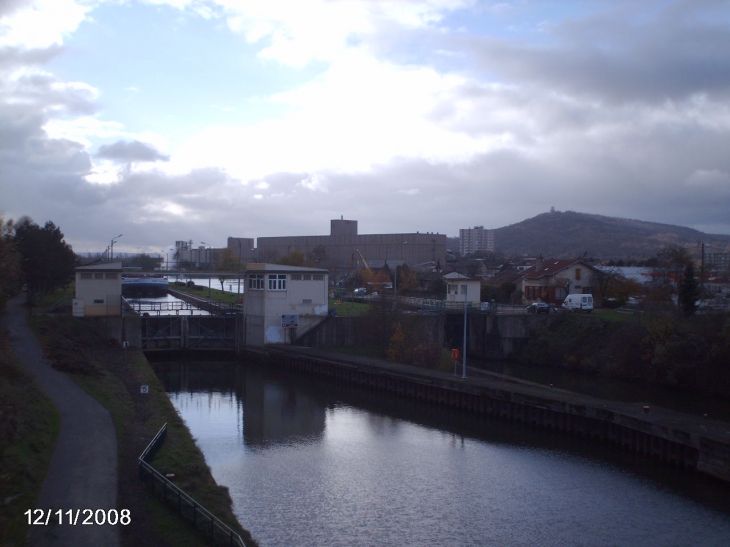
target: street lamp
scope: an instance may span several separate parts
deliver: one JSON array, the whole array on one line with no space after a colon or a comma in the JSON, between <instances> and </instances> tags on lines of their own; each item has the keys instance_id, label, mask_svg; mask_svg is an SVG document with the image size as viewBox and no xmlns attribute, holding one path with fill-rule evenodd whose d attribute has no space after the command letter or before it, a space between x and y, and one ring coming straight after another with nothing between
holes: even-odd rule
<instances>
[{"instance_id":1,"label":"street lamp","mask_svg":"<svg viewBox=\"0 0 730 547\"><path fill-rule=\"evenodd\" d=\"M207 269L210 270L210 252L212 248L211 245L201 241L201 244L208 247L207 258ZM211 297L211 274L209 270L208 274L209 286L208 298L210 299Z\"/></svg>"},{"instance_id":2,"label":"street lamp","mask_svg":"<svg viewBox=\"0 0 730 547\"><path fill-rule=\"evenodd\" d=\"M112 238L110 246L110 262L113 262L113 248L115 241L122 237L123 234L119 234L119 235L113 238Z\"/></svg>"},{"instance_id":3,"label":"street lamp","mask_svg":"<svg viewBox=\"0 0 730 547\"><path fill-rule=\"evenodd\" d=\"M465 281L465 284L461 286L464 290L464 323L462 360L462 379L466 379L466 362L467 340L467 288L468 286Z\"/></svg>"},{"instance_id":4,"label":"street lamp","mask_svg":"<svg viewBox=\"0 0 730 547\"><path fill-rule=\"evenodd\" d=\"M394 307L398 306L397 305L397 274L398 274L397 270L398 266L396 264L395 268L394 277ZM403 261L402 258L402 246L408 243L408 241L404 241L400 244L401 256L401 262Z\"/></svg>"}]
</instances>

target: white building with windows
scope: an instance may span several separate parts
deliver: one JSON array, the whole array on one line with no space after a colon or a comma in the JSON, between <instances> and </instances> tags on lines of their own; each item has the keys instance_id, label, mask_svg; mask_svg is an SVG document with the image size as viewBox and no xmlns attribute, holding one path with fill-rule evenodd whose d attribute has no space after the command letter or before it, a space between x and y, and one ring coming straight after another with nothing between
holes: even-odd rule
<instances>
[{"instance_id":1,"label":"white building with windows","mask_svg":"<svg viewBox=\"0 0 730 547\"><path fill-rule=\"evenodd\" d=\"M75 296L73 300L73 315L78 317L93 316L114 316L118 317L122 315L121 310L122 280L122 267L121 263L107 263L76 268L75 278Z\"/></svg>"},{"instance_id":2,"label":"white building with windows","mask_svg":"<svg viewBox=\"0 0 730 547\"><path fill-rule=\"evenodd\" d=\"M443 276L443 279L446 283L446 301L449 302L461 303L462 304L466 301L468 305L479 307L481 299L481 282L477 279L470 278L456 272L452 272Z\"/></svg>"},{"instance_id":3,"label":"white building with windows","mask_svg":"<svg viewBox=\"0 0 730 547\"><path fill-rule=\"evenodd\" d=\"M245 344L257 346L276 343L288 344L299 335L315 326L327 318L328 310L328 271L323 269L260 263L253 263L248 265L245 275L246 293L244 304L245 324Z\"/></svg>"}]
</instances>

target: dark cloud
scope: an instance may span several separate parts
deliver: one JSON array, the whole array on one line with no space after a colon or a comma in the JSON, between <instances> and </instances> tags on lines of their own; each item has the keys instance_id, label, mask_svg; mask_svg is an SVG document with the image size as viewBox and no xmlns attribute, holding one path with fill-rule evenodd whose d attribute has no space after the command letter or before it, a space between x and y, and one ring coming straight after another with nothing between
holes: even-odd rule
<instances>
[{"instance_id":1,"label":"dark cloud","mask_svg":"<svg viewBox=\"0 0 730 547\"><path fill-rule=\"evenodd\" d=\"M102 145L97 152L96 157L113 160L121 163L144 162L169 161L169 156L160 154L153 146L139 141L119 141L110 145Z\"/></svg>"},{"instance_id":2,"label":"dark cloud","mask_svg":"<svg viewBox=\"0 0 730 547\"><path fill-rule=\"evenodd\" d=\"M727 97L730 90L730 26L727 21L727 2L692 2L658 9L656 15L648 14L641 2L635 5L620 3L615 8L596 15L566 20L544 29L549 38L547 43L527 44L492 38L458 38L474 56L476 65L499 78L518 83L529 83L565 93L611 102L656 102L668 99L681 100L693 94ZM716 21L711 18L717 12L721 14Z\"/></svg>"},{"instance_id":3,"label":"dark cloud","mask_svg":"<svg viewBox=\"0 0 730 547\"><path fill-rule=\"evenodd\" d=\"M14 67L45 64L64 51L64 47L57 45L53 45L47 48L40 48L28 49L20 47L14 47L8 46L0 47L0 71L8 71Z\"/></svg>"}]
</instances>

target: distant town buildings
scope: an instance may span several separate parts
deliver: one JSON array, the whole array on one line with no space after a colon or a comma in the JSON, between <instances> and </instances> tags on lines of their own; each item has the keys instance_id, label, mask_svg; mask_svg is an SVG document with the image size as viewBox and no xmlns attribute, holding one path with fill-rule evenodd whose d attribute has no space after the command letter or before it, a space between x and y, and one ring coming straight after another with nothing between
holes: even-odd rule
<instances>
[{"instance_id":1,"label":"distant town buildings","mask_svg":"<svg viewBox=\"0 0 730 547\"><path fill-rule=\"evenodd\" d=\"M495 248L495 237L494 230L485 230L483 226L475 226L474 228L460 229L460 252L462 256L474 253L478 251L487 252L494 252Z\"/></svg>"},{"instance_id":2,"label":"distant town buildings","mask_svg":"<svg viewBox=\"0 0 730 547\"><path fill-rule=\"evenodd\" d=\"M308 236L261 237L257 239L257 262L273 262L295 251L301 251L310 262L318 267L333 268L348 268L365 260L370 267L381 267L387 262L390 268L406 263L412 266L427 263L446 266L446 235L428 232L385 234L358 234L358 221L342 219L331 220L330 235Z\"/></svg>"},{"instance_id":3,"label":"distant town buildings","mask_svg":"<svg viewBox=\"0 0 730 547\"><path fill-rule=\"evenodd\" d=\"M706 252L705 257L706 265L712 266L715 271L725 273L730 271L730 253L726 252Z\"/></svg>"}]
</instances>

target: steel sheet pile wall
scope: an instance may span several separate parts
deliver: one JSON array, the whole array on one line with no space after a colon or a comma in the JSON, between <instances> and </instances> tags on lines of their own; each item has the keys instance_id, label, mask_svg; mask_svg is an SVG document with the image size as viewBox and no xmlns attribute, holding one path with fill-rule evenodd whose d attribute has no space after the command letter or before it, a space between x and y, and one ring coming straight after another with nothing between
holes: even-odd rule
<instances>
[{"instance_id":1,"label":"steel sheet pile wall","mask_svg":"<svg viewBox=\"0 0 730 547\"><path fill-rule=\"evenodd\" d=\"M607 443L656 458L662 461L698 470L730 483L730 430L730 425L709 420L697 425L699 418L657 408L642 407L644 413L637 415L637 404L609 402L533 385L500 382L492 387L487 379L465 381L434 371L412 367L406 368L388 364L354 362L335 356L326 358L298 354L292 349L269 348L249 356L269 363L379 391L400 395L481 414L503 418Z\"/></svg>"}]
</instances>

